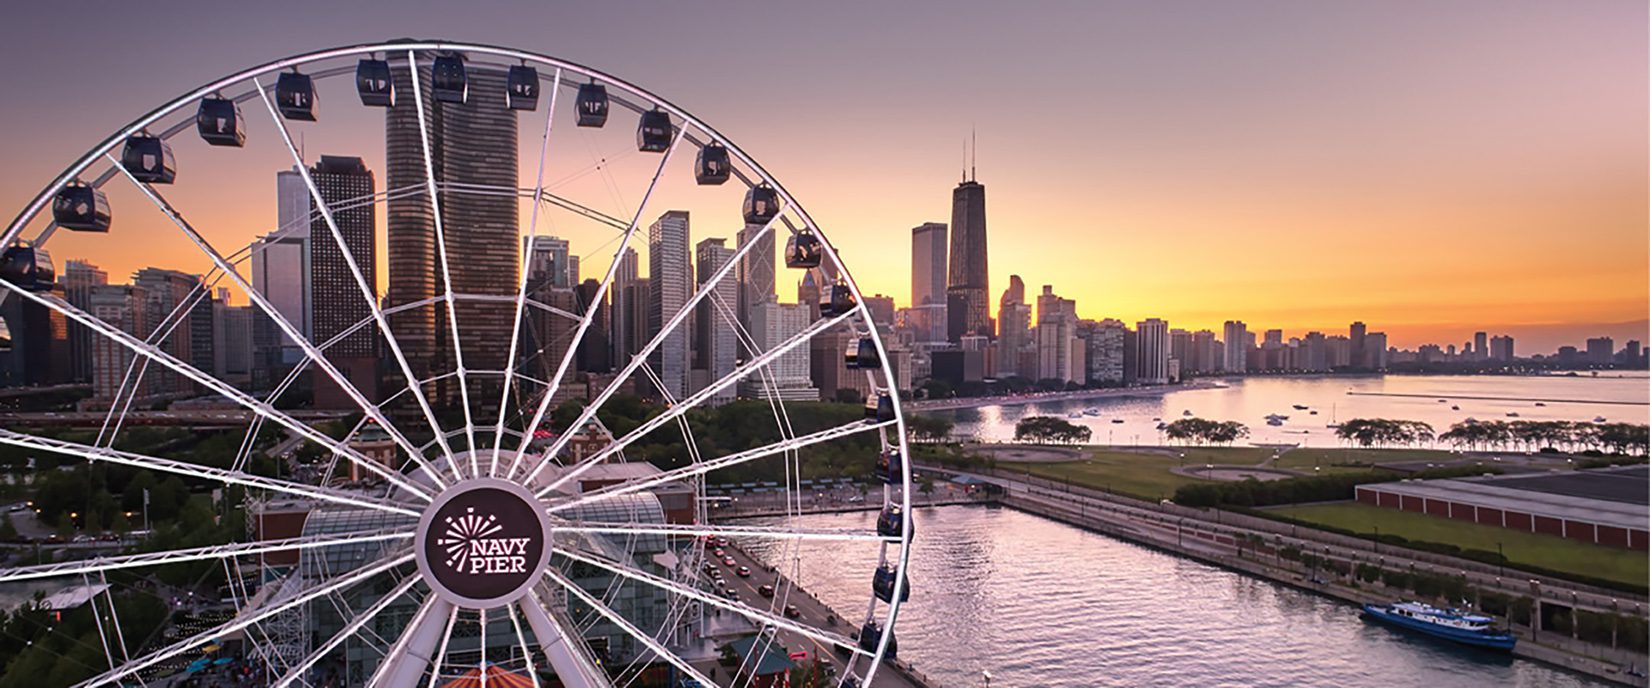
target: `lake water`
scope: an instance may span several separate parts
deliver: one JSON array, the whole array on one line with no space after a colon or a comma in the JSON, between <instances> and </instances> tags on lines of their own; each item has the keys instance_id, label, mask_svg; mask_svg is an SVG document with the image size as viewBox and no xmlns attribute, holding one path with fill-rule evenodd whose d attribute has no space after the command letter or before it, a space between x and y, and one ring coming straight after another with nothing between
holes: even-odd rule
<instances>
[{"instance_id":1,"label":"lake water","mask_svg":"<svg viewBox=\"0 0 1650 688\"><path fill-rule=\"evenodd\" d=\"M1354 688L1493 686L1552 687L1609 685L1535 663L1446 645L1365 623L1353 606L1011 510L991 507L954 506L916 511L911 595L895 626L901 656L946 687L983 686L982 671L992 672L992 686L1070 688L1098 686L1330 686ZM875 551L812 542L799 547L801 585L838 610L860 615L868 599ZM798 526L874 529L874 513L801 516L792 522ZM741 546L773 556L777 552L749 539Z\"/></svg>"},{"instance_id":2,"label":"lake water","mask_svg":"<svg viewBox=\"0 0 1650 688\"><path fill-rule=\"evenodd\" d=\"M1439 434L1462 420L1557 420L1590 421L1601 417L1611 421L1650 423L1650 378L1643 373L1611 372L1599 377L1527 376L1456 376L1268 377L1234 378L1221 381L1222 388L1139 394L1105 398L925 412L954 421L955 436L989 442L1012 441L1015 422L1024 416L1053 415L1092 429L1094 444L1163 444L1157 424L1189 416L1244 423L1251 433L1246 443L1338 446L1331 423L1348 419L1378 417L1429 422ZM1273 414L1289 416L1280 426L1268 425L1266 417ZM1081 414L1089 408L1098 410L1098 417Z\"/></svg>"}]
</instances>

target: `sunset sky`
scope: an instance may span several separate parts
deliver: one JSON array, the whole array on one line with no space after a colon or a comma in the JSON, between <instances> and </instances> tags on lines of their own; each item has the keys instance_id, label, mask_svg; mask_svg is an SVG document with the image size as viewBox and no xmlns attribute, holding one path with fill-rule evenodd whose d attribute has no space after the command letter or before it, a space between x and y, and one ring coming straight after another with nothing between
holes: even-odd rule
<instances>
[{"instance_id":1,"label":"sunset sky","mask_svg":"<svg viewBox=\"0 0 1650 688\"><path fill-rule=\"evenodd\" d=\"M1173 327L1216 329L1229 318L1259 329L1341 331L1362 319L1400 347L1465 341L1480 329L1517 335L1519 354L1541 353L1597 333L1646 340L1650 295L1650 11L1641 0L1570 3L1454 0L1445 2L621 3L415 3L399 9L364 9L353 3L102 3L83 15L49 4L13 7L0 30L0 125L8 133L0 176L0 211L8 219L68 164L112 131L169 99L233 71L297 52L404 36L435 37L512 46L567 58L631 80L691 111L749 151L803 203L837 245L862 288L908 301L911 228L926 221L949 222L950 190L960 178L963 140L978 131L978 178L987 188L992 300L1019 273L1032 293L1049 283L1087 318L1166 318ZM280 150L265 149L238 159L195 152L179 161L222 165L224 186L253 179L239 192L195 193L203 216L220 218L225 239L268 231ZM136 267L165 264L188 248L179 240L86 253L120 280ZM309 148L345 153L350 141L317 133ZM637 201L642 189L633 185L614 200L616 209ZM733 233L695 223L694 240ZM380 113L355 114L361 128L382 127ZM524 120L521 140L536 151L538 131ZM53 252L59 264L80 254L72 244ZM323 92L324 107L353 105Z\"/></svg>"}]
</instances>

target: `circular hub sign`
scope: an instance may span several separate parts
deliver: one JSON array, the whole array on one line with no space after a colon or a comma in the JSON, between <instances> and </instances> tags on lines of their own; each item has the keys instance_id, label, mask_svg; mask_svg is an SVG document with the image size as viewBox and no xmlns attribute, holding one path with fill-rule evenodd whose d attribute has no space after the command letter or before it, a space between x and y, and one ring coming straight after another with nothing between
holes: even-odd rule
<instances>
[{"instance_id":1,"label":"circular hub sign","mask_svg":"<svg viewBox=\"0 0 1650 688\"><path fill-rule=\"evenodd\" d=\"M435 592L456 605L476 609L495 607L519 599L541 576L549 558L549 521L538 500L523 486L493 478L476 478L455 484L438 496L421 516L414 540L418 569Z\"/></svg>"}]
</instances>

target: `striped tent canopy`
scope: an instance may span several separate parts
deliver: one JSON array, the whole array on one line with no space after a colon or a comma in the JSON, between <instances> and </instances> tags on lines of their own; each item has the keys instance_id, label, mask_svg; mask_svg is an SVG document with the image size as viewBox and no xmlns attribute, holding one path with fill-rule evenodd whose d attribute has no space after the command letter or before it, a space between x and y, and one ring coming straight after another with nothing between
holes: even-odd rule
<instances>
[{"instance_id":1,"label":"striped tent canopy","mask_svg":"<svg viewBox=\"0 0 1650 688\"><path fill-rule=\"evenodd\" d=\"M535 684L530 677L519 673L509 672L494 665L486 666L486 685L490 688L533 688ZM480 688L482 684L481 669L472 669L459 677L445 684L442 688Z\"/></svg>"}]
</instances>

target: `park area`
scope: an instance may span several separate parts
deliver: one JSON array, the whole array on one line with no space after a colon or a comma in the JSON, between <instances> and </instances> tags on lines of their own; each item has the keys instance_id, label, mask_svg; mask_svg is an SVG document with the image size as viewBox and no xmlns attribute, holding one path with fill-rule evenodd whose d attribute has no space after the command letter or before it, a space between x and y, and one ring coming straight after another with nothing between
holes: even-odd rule
<instances>
[{"instance_id":1,"label":"park area","mask_svg":"<svg viewBox=\"0 0 1650 688\"><path fill-rule=\"evenodd\" d=\"M1104 449L1087 451L1085 459L1049 461L1058 455L1050 455L1040 461L1032 457L1043 458L1029 451L1005 448L997 450L998 470L1025 473L1048 479L1150 500L1171 498L1178 487L1203 481L1174 472L1183 465L1189 469L1211 464L1253 466L1263 463L1273 455L1274 450L1263 448L1162 448L1131 450Z\"/></svg>"},{"instance_id":2,"label":"park area","mask_svg":"<svg viewBox=\"0 0 1650 688\"><path fill-rule=\"evenodd\" d=\"M1511 566L1524 565L1640 586L1650 579L1650 560L1643 552L1600 546L1552 536L1525 532L1350 502L1273 508L1268 513L1365 535L1395 535L1414 541L1446 544L1493 553L1500 547Z\"/></svg>"}]
</instances>

